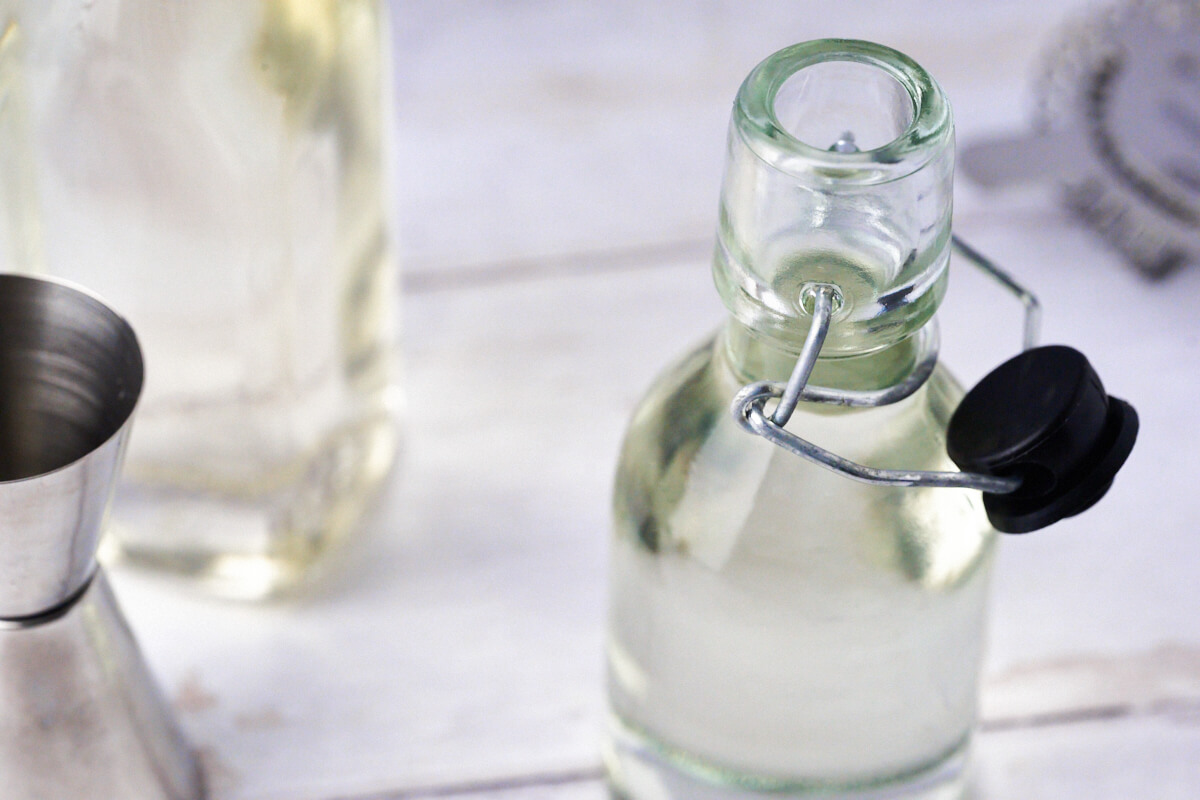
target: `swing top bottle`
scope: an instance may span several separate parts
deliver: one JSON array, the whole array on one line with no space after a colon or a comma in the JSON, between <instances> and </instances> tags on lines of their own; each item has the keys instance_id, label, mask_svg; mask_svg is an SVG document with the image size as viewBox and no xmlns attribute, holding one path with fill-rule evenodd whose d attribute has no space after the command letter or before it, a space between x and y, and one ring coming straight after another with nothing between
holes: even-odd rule
<instances>
[{"instance_id":1,"label":"swing top bottle","mask_svg":"<svg viewBox=\"0 0 1200 800\"><path fill-rule=\"evenodd\" d=\"M788 380L810 326L814 286L833 285L835 314L810 382L836 390L869 391L896 385L911 371L945 290L950 253L954 126L944 94L919 66L895 50L863 42L828 40L797 45L772 55L752 72L739 91L731 123L714 264L715 284L731 315L719 332L663 372L633 415L620 458L615 483L608 663L611 724L605 752L610 782L617 795L637 800L666 798L853 797L955 798L964 790L963 766L974 722L988 579L995 537L976 493L965 490L867 486L808 463L743 430L727 412L733 395L748 382ZM901 402L866 410L802 404L786 427L850 459L883 467L946 470L945 429L962 391L940 364L922 387Z\"/></svg>"}]
</instances>

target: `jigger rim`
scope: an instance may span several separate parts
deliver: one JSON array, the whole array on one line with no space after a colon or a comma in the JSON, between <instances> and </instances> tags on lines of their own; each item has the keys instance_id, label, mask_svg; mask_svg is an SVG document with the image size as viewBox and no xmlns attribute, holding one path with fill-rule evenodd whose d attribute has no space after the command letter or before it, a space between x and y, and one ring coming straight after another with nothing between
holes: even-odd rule
<instances>
[{"instance_id":1,"label":"jigger rim","mask_svg":"<svg viewBox=\"0 0 1200 800\"><path fill-rule=\"evenodd\" d=\"M135 369L130 375L130 390L134 396L120 421L113 425L107 436L90 449L57 467L17 478L0 479L0 487L40 480L71 469L90 456L108 445L126 431L140 403L145 381L145 361L141 343L132 324L101 295L87 287L73 281L56 276L7 272L0 272L0 296L4 293L4 284L14 284L63 290L89 302L107 318L116 323L122 334L132 344L131 351L135 357Z\"/></svg>"}]
</instances>

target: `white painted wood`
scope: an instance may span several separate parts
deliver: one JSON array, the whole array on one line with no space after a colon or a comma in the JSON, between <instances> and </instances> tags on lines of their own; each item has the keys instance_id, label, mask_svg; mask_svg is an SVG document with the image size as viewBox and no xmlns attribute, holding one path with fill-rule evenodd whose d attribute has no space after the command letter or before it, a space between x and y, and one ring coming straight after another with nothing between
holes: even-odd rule
<instances>
[{"instance_id":1,"label":"white painted wood","mask_svg":"<svg viewBox=\"0 0 1200 800\"><path fill-rule=\"evenodd\" d=\"M610 275L556 279L425 295L409 303L409 444L404 466L349 565L321 592L297 607L245 608L182 598L120 574L121 596L171 694L184 700L184 723L210 755L221 798L316 798L592 767L599 723L608 484L625 415L653 373L683 342L708 328L720 313L701 265Z\"/></svg>"},{"instance_id":2,"label":"white painted wood","mask_svg":"<svg viewBox=\"0 0 1200 800\"><path fill-rule=\"evenodd\" d=\"M1200 718L1183 714L1112 720L1011 731L985 733L979 737L975 754L976 774L973 800L1129 800L1136 797L1158 800L1191 800L1200 795ZM453 795L462 800L607 800L601 781ZM399 794L370 800L432 800L432 796Z\"/></svg>"},{"instance_id":3,"label":"white painted wood","mask_svg":"<svg viewBox=\"0 0 1200 800\"><path fill-rule=\"evenodd\" d=\"M1195 522L1200 515L1195 454L1200 451L1200 434L1195 423L1195 398L1200 385L1200 323L1191 300L1200 294L1200 270L1187 270L1159 283L1142 280L1077 225L1048 220L1045 209L1030 208L1027 221L1014 220L998 226L970 225L961 228L980 248L1003 257L1008 267L1038 289L1046 308L1044 341L1069 343L1088 354L1111 393L1135 403L1142 423L1138 443L1129 462L1102 504L1041 534L1007 538L997 566L992 631L991 688L984 705L993 715L1019 715L1057 707L1153 702L1164 693L1200 697L1200 583L1195 577L1200 551ZM952 294L946 315L946 357L965 366L964 377L973 382L1016 342L1011 300L992 294L989 301L967 295L983 284L959 280L962 297ZM1044 683L1046 692L1032 692L1033 682ZM958 279L971 278L959 269Z\"/></svg>"},{"instance_id":4,"label":"white painted wood","mask_svg":"<svg viewBox=\"0 0 1200 800\"><path fill-rule=\"evenodd\" d=\"M955 106L960 142L993 130L1024 126L1032 103L1031 83L1039 56L1060 21L1087 0L1025 0L991 3L938 0L706 0L496 3L483 0L432 2L395 1L399 168L400 246L411 273L675 242L712 241L729 110L741 80L757 62L781 47L807 39L836 36L877 40L911 54L941 82ZM975 214L980 208L968 195L959 211Z\"/></svg>"},{"instance_id":5,"label":"white painted wood","mask_svg":"<svg viewBox=\"0 0 1200 800\"><path fill-rule=\"evenodd\" d=\"M456 800L612 800L601 780L592 780L586 782L526 787L496 791L474 792L451 795ZM420 794L408 795L401 794L368 799L372 800L432 800L439 795Z\"/></svg>"},{"instance_id":6,"label":"white painted wood","mask_svg":"<svg viewBox=\"0 0 1200 800\"><path fill-rule=\"evenodd\" d=\"M978 767L979 800L1124 800L1131 798L1153 798L1157 800L1191 800L1200 794L1200 721L1194 711L1124 719L1116 719L1025 730L986 733L979 738Z\"/></svg>"},{"instance_id":7,"label":"white painted wood","mask_svg":"<svg viewBox=\"0 0 1200 800\"><path fill-rule=\"evenodd\" d=\"M450 795L457 800L612 800L601 780L592 780L584 782L535 786L494 791L474 792ZM418 794L409 795L401 794L368 799L371 800L432 800L440 795Z\"/></svg>"},{"instance_id":8,"label":"white painted wood","mask_svg":"<svg viewBox=\"0 0 1200 800\"><path fill-rule=\"evenodd\" d=\"M716 324L721 314L704 262L688 261L428 292L408 300L408 446L405 461L355 546L312 593L298 601L259 608L211 602L122 570L115 578L121 599L190 734L206 753L220 800L308 800L595 769L602 690L601 654L609 477L625 418L645 386L664 363ZM1200 699L1200 586L1195 579L1200 543L1193 530L1200 510L1192 453L1200 448L1200 426L1191 425L1200 349L1200 321L1189 304L1200 289L1200 270L1157 284L1143 283L1079 230L1040 208L1027 217L974 224L966 233L1041 290L1047 306L1047 339L1071 341L1090 353L1111 389L1137 403L1144 427L1134 458L1099 507L1048 532L1005 541L997 572L984 716L1003 724L1086 709L1141 709ZM960 269L943 315L947 357L973 380L1016 348L1019 326L1013 302Z\"/></svg>"}]
</instances>

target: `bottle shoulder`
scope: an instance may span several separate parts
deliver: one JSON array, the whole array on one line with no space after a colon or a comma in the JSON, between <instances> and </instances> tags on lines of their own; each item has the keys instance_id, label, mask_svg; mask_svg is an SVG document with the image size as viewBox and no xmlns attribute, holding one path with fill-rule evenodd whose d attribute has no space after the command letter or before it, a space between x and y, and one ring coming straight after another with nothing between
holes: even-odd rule
<instances>
[{"instance_id":1,"label":"bottle shoulder","mask_svg":"<svg viewBox=\"0 0 1200 800\"><path fill-rule=\"evenodd\" d=\"M660 371L634 409L626 438L650 435L667 438L673 450L689 439L703 435L725 421L734 395L751 380L730 363L719 333L715 333ZM805 420L837 420L826 424L852 435L897 425L926 428L944 442L944 432L954 411L964 395L964 390L949 368L938 361L926 383L911 396L898 403L876 408L863 409L801 402L788 428L798 430L806 424Z\"/></svg>"},{"instance_id":2,"label":"bottle shoulder","mask_svg":"<svg viewBox=\"0 0 1200 800\"><path fill-rule=\"evenodd\" d=\"M634 412L622 449L615 482L614 507L617 537L628 538L648 551L683 551L716 571L740 548L749 547L787 559L841 531L845 548L887 554L897 567L922 580L963 574L988 549L994 534L986 522L977 493L962 490L867 486L805 461L744 430L729 414L730 401L741 385L722 358L716 339L710 339L664 370ZM787 429L838 454L868 465L895 469L954 470L945 450L945 430L963 391L949 371L939 365L924 386L904 401L875 409L850 409L802 403ZM938 542L960 536L962 557L951 570L943 560L934 568L920 554L952 552Z\"/></svg>"}]
</instances>

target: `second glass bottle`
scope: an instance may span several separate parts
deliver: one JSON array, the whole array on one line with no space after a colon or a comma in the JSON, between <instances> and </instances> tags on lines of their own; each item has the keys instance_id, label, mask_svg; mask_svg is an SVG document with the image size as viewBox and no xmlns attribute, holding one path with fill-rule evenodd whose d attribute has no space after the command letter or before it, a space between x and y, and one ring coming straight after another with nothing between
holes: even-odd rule
<instances>
[{"instance_id":1,"label":"second glass bottle","mask_svg":"<svg viewBox=\"0 0 1200 800\"><path fill-rule=\"evenodd\" d=\"M350 529L394 454L394 276L387 205L389 115L385 4L382 0L20 0L0 4L1 143L10 156L0 161L3 262L8 269L46 271L91 287L127 313L144 341L149 375L108 539L129 561L196 576L223 594L258 598L295 584L320 554Z\"/></svg>"}]
</instances>

